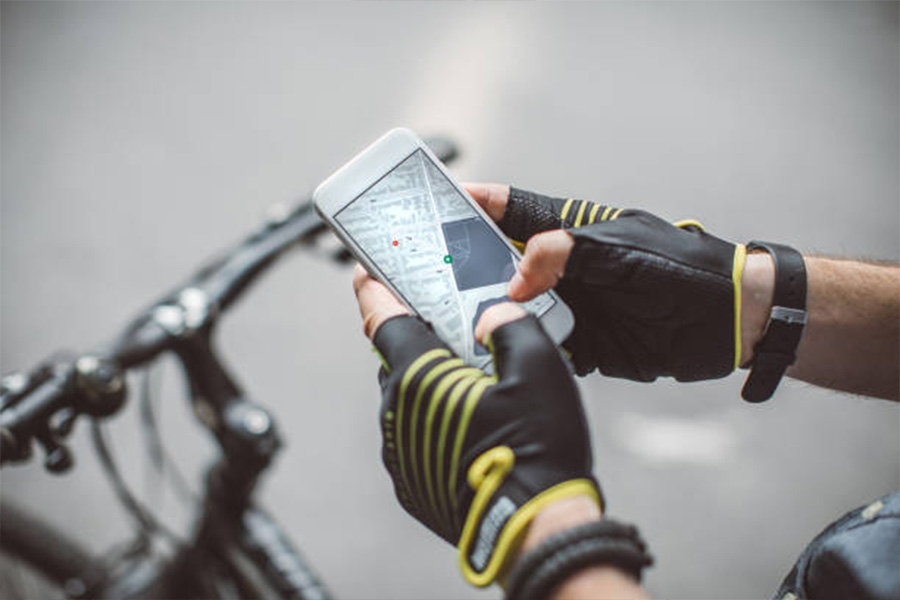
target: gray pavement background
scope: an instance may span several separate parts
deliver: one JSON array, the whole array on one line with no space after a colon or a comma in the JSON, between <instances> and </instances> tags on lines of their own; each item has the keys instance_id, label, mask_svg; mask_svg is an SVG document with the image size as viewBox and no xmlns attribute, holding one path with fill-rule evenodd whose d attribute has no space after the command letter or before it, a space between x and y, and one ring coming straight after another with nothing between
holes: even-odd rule
<instances>
[{"instance_id":1,"label":"gray pavement background","mask_svg":"<svg viewBox=\"0 0 900 600\"><path fill-rule=\"evenodd\" d=\"M28 366L60 347L85 348L113 333L130 313L257 223L269 205L298 198L382 132L395 125L454 135L465 153L453 169L462 179L512 182L527 188L646 208L671 219L695 216L723 238L784 240L803 250L897 260L900 255L898 3L390 4L3 2L0 11L0 123L2 150L0 225L2 372ZM666 381L647 386L593 376L581 382L595 437L596 469L615 515L638 522L658 559L646 582L652 593L677 598L756 598L769 596L807 541L837 515L899 487L900 429L897 406L786 382L772 402L755 408L739 401L740 373L724 380L682 386ZM222 324L219 344L248 391L274 411L289 443L260 494L341 598L499 598L499 590L473 591L461 581L452 550L401 511L378 459L376 362L361 334L347 271L299 252L282 263ZM80 465L71 475L53 479L36 464L2 471L2 494L28 503L99 550L119 539L126 523L102 480L81 425L73 439ZM175 365L167 362L161 377L165 439L188 473L199 474L214 450L188 411ZM130 478L139 490L146 485L134 410L118 416L110 429ZM160 511L178 527L186 514L166 495Z\"/></svg>"}]
</instances>

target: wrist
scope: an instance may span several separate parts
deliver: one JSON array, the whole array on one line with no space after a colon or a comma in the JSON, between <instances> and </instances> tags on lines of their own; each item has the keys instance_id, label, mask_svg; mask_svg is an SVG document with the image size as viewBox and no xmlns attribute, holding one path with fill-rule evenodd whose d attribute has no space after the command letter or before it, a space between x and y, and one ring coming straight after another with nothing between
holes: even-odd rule
<instances>
[{"instance_id":1,"label":"wrist","mask_svg":"<svg viewBox=\"0 0 900 600\"><path fill-rule=\"evenodd\" d=\"M774 263L770 255L765 252L754 252L747 255L746 261L741 280L741 313L740 317L741 331L741 354L740 367L746 367L752 361L755 347L765 332L771 310L774 295L775 277Z\"/></svg>"},{"instance_id":2,"label":"wrist","mask_svg":"<svg viewBox=\"0 0 900 600\"><path fill-rule=\"evenodd\" d=\"M626 569L614 564L601 563L588 565L574 571L565 578L560 580L546 597L550 600L581 600L601 597L642 599L647 597L637 578ZM567 530L601 520L602 512L595 499L587 495L579 495L556 502L541 510L532 520L521 546L510 567L510 570L529 553L533 557L535 549L550 538Z\"/></svg>"},{"instance_id":3,"label":"wrist","mask_svg":"<svg viewBox=\"0 0 900 600\"><path fill-rule=\"evenodd\" d=\"M593 521L600 520L602 513L596 500L585 494L581 494L554 502L538 512L531 521L516 558L533 549L549 537L564 530Z\"/></svg>"},{"instance_id":4,"label":"wrist","mask_svg":"<svg viewBox=\"0 0 900 600\"><path fill-rule=\"evenodd\" d=\"M594 521L599 521L603 513L595 500L586 494L582 494L554 502L539 511L534 517L529 525L520 547L511 561L509 566L510 572L518 560L538 546L545 540L565 530ZM581 586L586 578L596 576L595 570L605 571L610 570L616 571L613 567L602 566L583 570L571 578L566 587L574 585ZM616 576L626 577L617 573Z\"/></svg>"}]
</instances>

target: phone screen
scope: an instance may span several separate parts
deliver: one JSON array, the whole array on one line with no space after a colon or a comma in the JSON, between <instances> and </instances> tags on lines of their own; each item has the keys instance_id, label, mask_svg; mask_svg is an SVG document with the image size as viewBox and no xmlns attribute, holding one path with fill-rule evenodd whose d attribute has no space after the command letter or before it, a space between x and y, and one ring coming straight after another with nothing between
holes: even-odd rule
<instances>
[{"instance_id":1,"label":"phone screen","mask_svg":"<svg viewBox=\"0 0 900 600\"><path fill-rule=\"evenodd\" d=\"M508 300L506 293L509 281L515 272L518 258L424 152L419 148L335 215L336 221L422 318L431 323L441 338L468 364L482 366L491 361L488 351L474 340L474 328L483 311L493 304ZM556 301L546 293L521 306L539 316L551 308Z\"/></svg>"}]
</instances>

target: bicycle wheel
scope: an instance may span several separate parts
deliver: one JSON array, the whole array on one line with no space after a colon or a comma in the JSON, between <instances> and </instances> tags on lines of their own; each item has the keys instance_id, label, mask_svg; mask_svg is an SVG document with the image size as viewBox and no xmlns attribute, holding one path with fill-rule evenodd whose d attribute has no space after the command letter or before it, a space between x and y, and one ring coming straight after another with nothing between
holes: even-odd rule
<instances>
[{"instance_id":1,"label":"bicycle wheel","mask_svg":"<svg viewBox=\"0 0 900 600\"><path fill-rule=\"evenodd\" d=\"M76 543L18 506L5 501L0 503L0 550L2 557L0 564L0 598L64 598L68 595L64 591L67 582L71 584L92 562L90 556ZM73 594L79 591L72 589Z\"/></svg>"}]
</instances>

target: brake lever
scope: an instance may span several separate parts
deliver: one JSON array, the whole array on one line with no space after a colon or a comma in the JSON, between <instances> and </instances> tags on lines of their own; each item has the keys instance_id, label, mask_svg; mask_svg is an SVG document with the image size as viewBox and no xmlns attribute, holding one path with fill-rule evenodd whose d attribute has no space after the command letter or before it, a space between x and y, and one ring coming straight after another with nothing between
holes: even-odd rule
<instances>
[{"instance_id":1,"label":"brake lever","mask_svg":"<svg viewBox=\"0 0 900 600\"><path fill-rule=\"evenodd\" d=\"M50 472L59 473L69 470L74 463L72 453L61 441L70 434L79 415L86 414L94 418L110 416L119 410L125 401L127 389L124 369L114 361L97 355L86 354L76 358L57 354L40 365L28 375L18 373L4 377L0 386L2 393L2 411L0 415L4 448L4 462L25 460L31 457L33 441L37 441L45 450L45 466Z\"/></svg>"}]
</instances>

